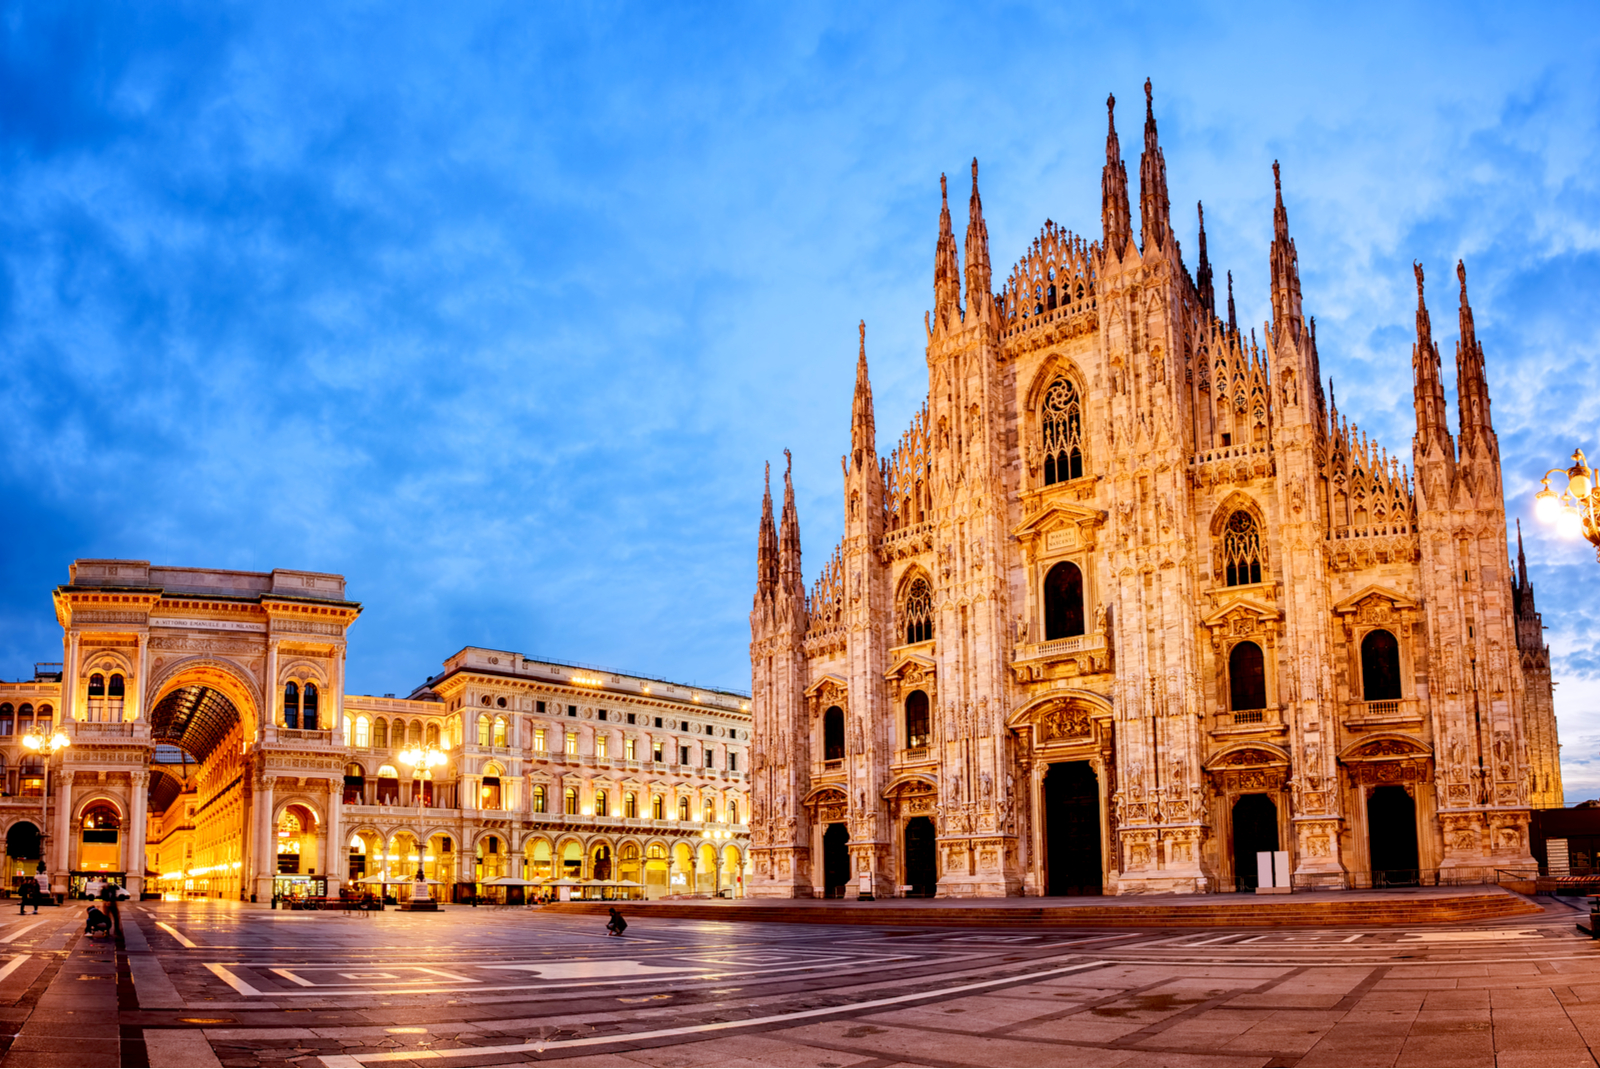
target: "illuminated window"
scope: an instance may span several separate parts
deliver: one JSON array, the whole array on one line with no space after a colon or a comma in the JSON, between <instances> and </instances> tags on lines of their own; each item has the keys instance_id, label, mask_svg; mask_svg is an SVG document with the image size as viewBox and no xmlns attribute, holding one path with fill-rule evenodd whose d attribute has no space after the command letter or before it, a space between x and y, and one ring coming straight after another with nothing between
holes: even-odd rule
<instances>
[{"instance_id":1,"label":"illuminated window","mask_svg":"<svg viewBox=\"0 0 1600 1069\"><path fill-rule=\"evenodd\" d=\"M496 747L505 747L508 745L507 738L507 723L505 718L497 716L494 720L493 725L493 745Z\"/></svg>"},{"instance_id":2,"label":"illuminated window","mask_svg":"<svg viewBox=\"0 0 1600 1069\"><path fill-rule=\"evenodd\" d=\"M625 760L632 761L636 759L636 743L634 739L629 738L624 740L625 754Z\"/></svg>"},{"instance_id":3,"label":"illuminated window","mask_svg":"<svg viewBox=\"0 0 1600 1069\"><path fill-rule=\"evenodd\" d=\"M679 800L678 813L678 819L683 822L687 822L690 818L690 806L689 799L685 797Z\"/></svg>"},{"instance_id":4,"label":"illuminated window","mask_svg":"<svg viewBox=\"0 0 1600 1069\"><path fill-rule=\"evenodd\" d=\"M706 799L703 805L703 822L710 823L714 822L715 818L714 804L712 800Z\"/></svg>"},{"instance_id":5,"label":"illuminated window","mask_svg":"<svg viewBox=\"0 0 1600 1069\"><path fill-rule=\"evenodd\" d=\"M536 785L533 789L533 811L536 813L547 813L547 795L546 788L542 785Z\"/></svg>"},{"instance_id":6,"label":"illuminated window","mask_svg":"<svg viewBox=\"0 0 1600 1069\"><path fill-rule=\"evenodd\" d=\"M534 742L533 749L537 752L546 752L546 737L545 728L534 729Z\"/></svg>"},{"instance_id":7,"label":"illuminated window","mask_svg":"<svg viewBox=\"0 0 1600 1069\"><path fill-rule=\"evenodd\" d=\"M579 811L579 798L578 791L574 788L565 788L564 795L564 813L568 815L577 815Z\"/></svg>"},{"instance_id":8,"label":"illuminated window","mask_svg":"<svg viewBox=\"0 0 1600 1069\"><path fill-rule=\"evenodd\" d=\"M653 819L660 820L664 819L664 800L662 795L654 795L652 798L652 815Z\"/></svg>"},{"instance_id":9,"label":"illuminated window","mask_svg":"<svg viewBox=\"0 0 1600 1069\"><path fill-rule=\"evenodd\" d=\"M663 763L664 759L663 753L664 745L658 742L653 744L653 761L656 763Z\"/></svg>"},{"instance_id":10,"label":"illuminated window","mask_svg":"<svg viewBox=\"0 0 1600 1069\"><path fill-rule=\"evenodd\" d=\"M374 720L373 731L373 739L375 748L382 750L388 748L388 722L381 717ZM403 722L399 725L403 732Z\"/></svg>"},{"instance_id":11,"label":"illuminated window","mask_svg":"<svg viewBox=\"0 0 1600 1069\"><path fill-rule=\"evenodd\" d=\"M366 716L358 716L355 722L355 736L354 745L358 748L368 748L370 744L370 722Z\"/></svg>"},{"instance_id":12,"label":"illuminated window","mask_svg":"<svg viewBox=\"0 0 1600 1069\"><path fill-rule=\"evenodd\" d=\"M578 736L576 732L567 732L565 736L565 754L570 755L578 755Z\"/></svg>"},{"instance_id":13,"label":"illuminated window","mask_svg":"<svg viewBox=\"0 0 1600 1069\"><path fill-rule=\"evenodd\" d=\"M607 817L611 816L609 805L608 792L603 790L595 792L594 815L602 817Z\"/></svg>"},{"instance_id":14,"label":"illuminated window","mask_svg":"<svg viewBox=\"0 0 1600 1069\"><path fill-rule=\"evenodd\" d=\"M596 736L596 757L600 759L606 759L608 756L608 736L602 734Z\"/></svg>"},{"instance_id":15,"label":"illuminated window","mask_svg":"<svg viewBox=\"0 0 1600 1069\"><path fill-rule=\"evenodd\" d=\"M735 824L739 823L738 814L738 805L737 801L729 801L727 805L727 819L729 824Z\"/></svg>"},{"instance_id":16,"label":"illuminated window","mask_svg":"<svg viewBox=\"0 0 1600 1069\"><path fill-rule=\"evenodd\" d=\"M638 814L637 797L635 793L631 792L627 792L624 797L624 817L631 819L637 818Z\"/></svg>"},{"instance_id":17,"label":"illuminated window","mask_svg":"<svg viewBox=\"0 0 1600 1069\"><path fill-rule=\"evenodd\" d=\"M477 741L480 746L489 746L491 742L491 722L488 714L480 714L477 720Z\"/></svg>"}]
</instances>

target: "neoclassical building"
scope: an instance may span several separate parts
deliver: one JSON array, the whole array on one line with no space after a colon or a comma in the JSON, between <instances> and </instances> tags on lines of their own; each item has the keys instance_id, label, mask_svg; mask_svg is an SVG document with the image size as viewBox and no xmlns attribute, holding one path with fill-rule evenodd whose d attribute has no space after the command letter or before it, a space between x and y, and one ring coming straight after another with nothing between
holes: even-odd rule
<instances>
[{"instance_id":1,"label":"neoclassical building","mask_svg":"<svg viewBox=\"0 0 1600 1069\"><path fill-rule=\"evenodd\" d=\"M53 598L64 633L63 662L39 664L31 681L0 683L0 810L8 887L35 871L42 851L51 886L68 891L101 874L140 889L209 897L266 897L292 889L334 894L356 880L383 874L407 881L421 863L439 898L484 891L485 882L502 876L636 882L649 895L743 893L747 870L749 701L746 695L537 660L508 651L465 647L407 698L344 694L347 633L362 607L346 598L342 576L285 570L264 573L157 567L141 561L79 560ZM21 746L32 733L65 735L71 744L49 758ZM411 767L401 755L414 748L438 752L438 767Z\"/></svg>"},{"instance_id":2,"label":"neoclassical building","mask_svg":"<svg viewBox=\"0 0 1600 1069\"><path fill-rule=\"evenodd\" d=\"M1229 277L1225 315L1219 314L1202 215L1196 269L1186 265L1170 223L1165 167L1147 85L1137 236L1114 121L1108 131L1100 235L1091 242L1048 221L1000 285L994 283L974 160L963 265L945 200L935 249L933 310L926 318L928 401L885 455L878 451L863 329L843 481L845 532L808 592L802 581L799 525L787 472L780 517L763 501L751 649L757 757L751 837L755 895L892 894L987 895L1217 891L1255 884L1257 851L1286 850L1296 886L1319 887L1482 879L1497 867L1529 864L1529 810L1563 801L1549 662L1520 550L1512 564L1485 365L1460 265L1456 352L1457 423L1452 431L1419 265L1414 366L1416 425L1409 470L1344 419L1323 384L1314 319L1307 318L1280 184L1270 251L1272 317L1259 336L1237 324Z\"/></svg>"}]
</instances>

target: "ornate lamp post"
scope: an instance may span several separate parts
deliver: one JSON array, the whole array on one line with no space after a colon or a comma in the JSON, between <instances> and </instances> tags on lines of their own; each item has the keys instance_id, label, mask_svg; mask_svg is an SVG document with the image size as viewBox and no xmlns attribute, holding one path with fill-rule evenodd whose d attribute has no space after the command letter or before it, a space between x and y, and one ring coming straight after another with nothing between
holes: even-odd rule
<instances>
[{"instance_id":1,"label":"ornate lamp post","mask_svg":"<svg viewBox=\"0 0 1600 1069\"><path fill-rule=\"evenodd\" d=\"M417 795L420 807L421 794L416 785L422 781L416 778L419 774L428 773L434 768L444 764L447 759L443 753L436 749L418 746L404 750L397 755L399 760L413 768L414 778L414 791ZM424 872L425 843L418 842L418 867L415 878L416 883L425 887L426 878Z\"/></svg>"},{"instance_id":2,"label":"ornate lamp post","mask_svg":"<svg viewBox=\"0 0 1600 1069\"><path fill-rule=\"evenodd\" d=\"M1581 449L1574 451L1571 468L1551 468L1543 477L1543 489L1535 495L1536 514L1541 521L1554 524L1558 533L1565 537L1582 536L1597 547L1597 557L1600 557L1600 519L1597 515L1598 502L1594 476ZM1550 488L1551 475L1565 476L1566 484L1559 494Z\"/></svg>"},{"instance_id":3,"label":"ornate lamp post","mask_svg":"<svg viewBox=\"0 0 1600 1069\"><path fill-rule=\"evenodd\" d=\"M31 733L25 736L22 741L26 748L42 753L44 762L44 777L42 799L43 810L41 836L41 855L37 865L37 871L41 876L47 873L46 859L48 854L49 824L48 820L49 786L49 770L51 757L57 752L71 745L71 739L59 731L47 737L41 734ZM49 894L49 887L44 887L44 892Z\"/></svg>"}]
</instances>

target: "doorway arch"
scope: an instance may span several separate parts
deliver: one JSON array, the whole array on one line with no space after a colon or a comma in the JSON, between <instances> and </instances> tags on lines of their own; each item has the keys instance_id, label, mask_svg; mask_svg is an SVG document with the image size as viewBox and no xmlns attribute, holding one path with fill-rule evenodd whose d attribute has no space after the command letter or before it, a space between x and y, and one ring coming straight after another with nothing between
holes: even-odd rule
<instances>
[{"instance_id":1,"label":"doorway arch","mask_svg":"<svg viewBox=\"0 0 1600 1069\"><path fill-rule=\"evenodd\" d=\"M1274 852L1280 849L1277 805L1269 794L1252 793L1239 796L1233 804L1232 811L1234 885L1236 890L1254 889L1259 886L1258 852Z\"/></svg>"},{"instance_id":2,"label":"doorway arch","mask_svg":"<svg viewBox=\"0 0 1600 1069\"><path fill-rule=\"evenodd\" d=\"M846 826L843 822L827 824L823 837L824 898L842 898L849 880L850 872L850 862L848 850L849 834Z\"/></svg>"},{"instance_id":3,"label":"doorway arch","mask_svg":"<svg viewBox=\"0 0 1600 1069\"><path fill-rule=\"evenodd\" d=\"M1388 784L1369 788L1367 798L1367 818L1371 875L1373 886L1411 886L1418 883L1420 875L1415 800L1403 785Z\"/></svg>"},{"instance_id":4,"label":"doorway arch","mask_svg":"<svg viewBox=\"0 0 1600 1069\"><path fill-rule=\"evenodd\" d=\"M1046 890L1047 895L1100 895L1103 891L1103 873L1099 786L1096 773L1088 760L1050 764L1044 779Z\"/></svg>"}]
</instances>

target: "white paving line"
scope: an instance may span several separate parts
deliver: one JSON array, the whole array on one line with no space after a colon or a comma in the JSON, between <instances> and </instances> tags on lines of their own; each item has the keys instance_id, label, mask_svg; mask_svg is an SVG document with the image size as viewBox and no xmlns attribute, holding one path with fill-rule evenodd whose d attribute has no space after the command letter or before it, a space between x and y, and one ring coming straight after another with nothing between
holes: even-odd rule
<instances>
[{"instance_id":1,"label":"white paving line","mask_svg":"<svg viewBox=\"0 0 1600 1069\"><path fill-rule=\"evenodd\" d=\"M248 996L258 996L266 993L255 988L221 965L214 963L204 963L206 968L221 979L240 994Z\"/></svg>"},{"instance_id":2,"label":"white paving line","mask_svg":"<svg viewBox=\"0 0 1600 1069\"><path fill-rule=\"evenodd\" d=\"M184 947L190 949L196 949L198 945L185 936L169 923L158 921L157 926L169 932Z\"/></svg>"},{"instance_id":3,"label":"white paving line","mask_svg":"<svg viewBox=\"0 0 1600 1069\"><path fill-rule=\"evenodd\" d=\"M4 966L0 966L0 982L7 978L20 967L23 963L29 959L30 955L25 953L14 955Z\"/></svg>"},{"instance_id":4,"label":"white paving line","mask_svg":"<svg viewBox=\"0 0 1600 1069\"><path fill-rule=\"evenodd\" d=\"M27 932L44 924L46 920L40 920L24 926L12 932L0 939L0 944L9 944Z\"/></svg>"},{"instance_id":5,"label":"white paving line","mask_svg":"<svg viewBox=\"0 0 1600 1069\"><path fill-rule=\"evenodd\" d=\"M726 1021L647 1031L498 1046L482 1046L459 1049L405 1050L367 1055L329 1055L320 1057L322 1064L331 1069L358 1069L366 1065L399 1061L429 1061L453 1058L470 1058L612 1044L629 1044L645 1040L753 1027L818 1017L858 1012L917 1001L942 998L974 990L1036 981L1109 964L1100 960L1030 974L974 983L936 991L921 992L832 1007L790 1012L736 1021Z\"/></svg>"}]
</instances>

